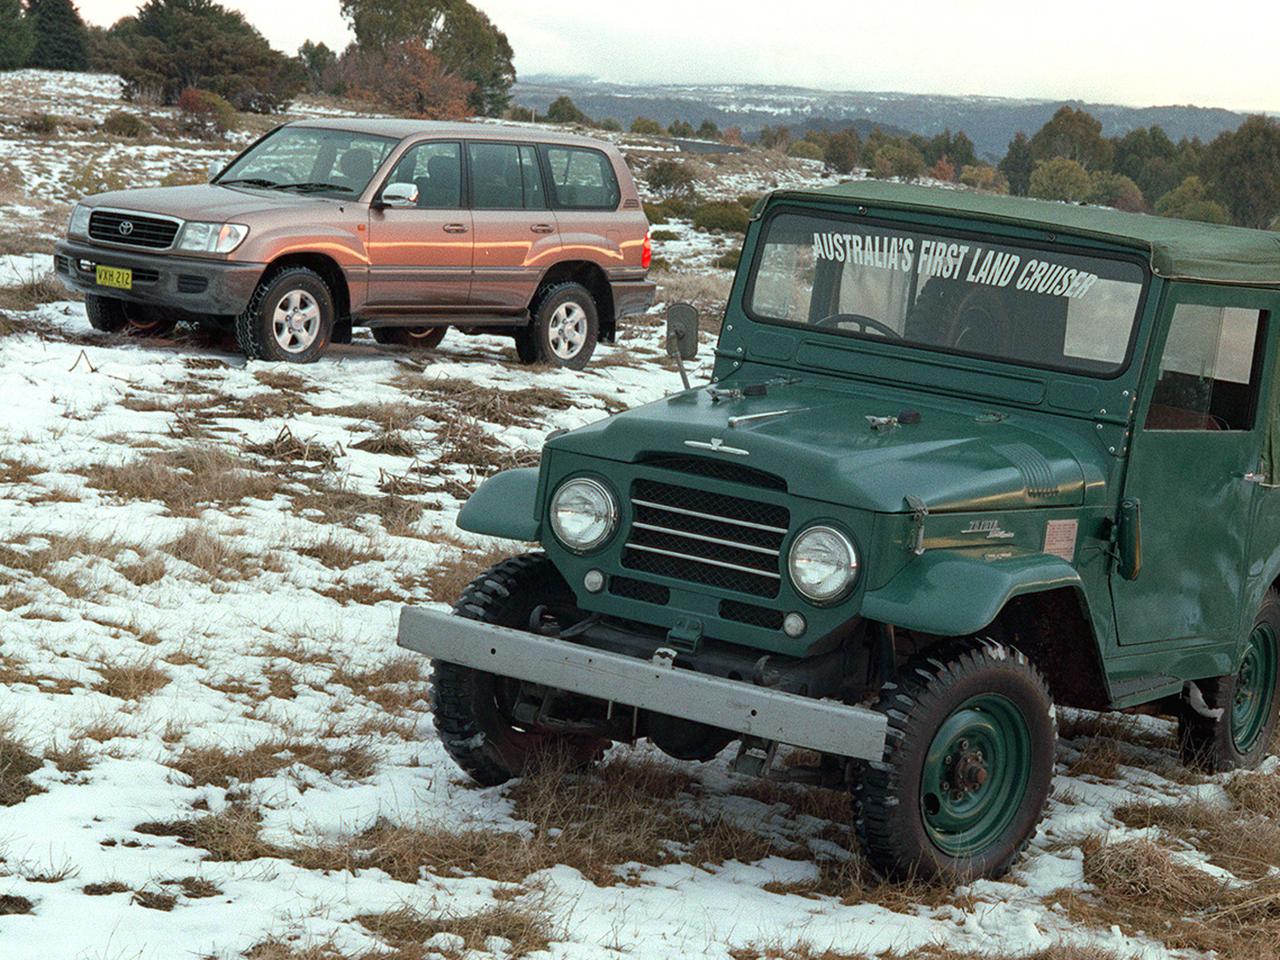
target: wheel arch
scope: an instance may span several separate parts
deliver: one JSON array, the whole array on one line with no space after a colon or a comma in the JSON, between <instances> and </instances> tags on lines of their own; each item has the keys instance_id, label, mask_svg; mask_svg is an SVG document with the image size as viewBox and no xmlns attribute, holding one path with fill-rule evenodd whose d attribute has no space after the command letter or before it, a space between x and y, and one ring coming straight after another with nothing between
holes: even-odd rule
<instances>
[{"instance_id":1,"label":"wheel arch","mask_svg":"<svg viewBox=\"0 0 1280 960\"><path fill-rule=\"evenodd\" d=\"M351 303L350 290L345 273L337 261L328 255L316 252L298 252L283 255L271 261L264 271L261 282L266 282L282 270L294 267L300 267L312 270L323 279L334 297L335 315L336 322L340 323L350 317Z\"/></svg>"},{"instance_id":2,"label":"wheel arch","mask_svg":"<svg viewBox=\"0 0 1280 960\"><path fill-rule=\"evenodd\" d=\"M550 286L566 282L580 283L590 291L596 303L599 322L599 340L613 342L616 335L617 318L611 284L605 271L596 263L583 260L566 260L553 264L542 275L530 305L530 311L534 309L543 291Z\"/></svg>"}]
</instances>

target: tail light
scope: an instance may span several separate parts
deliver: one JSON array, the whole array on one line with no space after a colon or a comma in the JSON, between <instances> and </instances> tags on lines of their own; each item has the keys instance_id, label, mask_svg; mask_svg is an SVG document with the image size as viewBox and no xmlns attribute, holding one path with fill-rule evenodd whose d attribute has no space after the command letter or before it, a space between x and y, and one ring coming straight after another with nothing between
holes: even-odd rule
<instances>
[{"instance_id":1,"label":"tail light","mask_svg":"<svg viewBox=\"0 0 1280 960\"><path fill-rule=\"evenodd\" d=\"M652 260L652 243L650 235L647 231L642 248L641 265L644 270L649 270Z\"/></svg>"}]
</instances>

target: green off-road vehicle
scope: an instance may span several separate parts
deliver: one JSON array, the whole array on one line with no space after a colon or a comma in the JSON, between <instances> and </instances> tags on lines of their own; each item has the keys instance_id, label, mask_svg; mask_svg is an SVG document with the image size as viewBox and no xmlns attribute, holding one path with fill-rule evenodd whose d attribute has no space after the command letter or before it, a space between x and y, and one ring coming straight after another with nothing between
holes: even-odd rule
<instances>
[{"instance_id":1,"label":"green off-road vehicle","mask_svg":"<svg viewBox=\"0 0 1280 960\"><path fill-rule=\"evenodd\" d=\"M1184 759L1213 771L1253 765L1267 754L1277 721L1277 640L1280 635L1280 495L1277 472L1280 235L1032 201L862 182L827 190L772 193L755 210L722 327L710 384L547 440L540 468L498 474L477 490L458 519L462 529L542 547L493 567L465 590L452 615L407 608L398 642L433 658L432 698L439 735L460 766L483 785L518 776L549 749L586 764L612 742L646 738L676 758L707 761L738 739L734 770L851 788L858 835L885 874L953 878L1003 874L1036 830L1055 771L1055 704L1098 710L1136 708L1177 717ZM687 357L695 332L685 308L669 314L670 349ZM819 760L807 767L775 761L779 744L811 751Z\"/></svg>"}]
</instances>

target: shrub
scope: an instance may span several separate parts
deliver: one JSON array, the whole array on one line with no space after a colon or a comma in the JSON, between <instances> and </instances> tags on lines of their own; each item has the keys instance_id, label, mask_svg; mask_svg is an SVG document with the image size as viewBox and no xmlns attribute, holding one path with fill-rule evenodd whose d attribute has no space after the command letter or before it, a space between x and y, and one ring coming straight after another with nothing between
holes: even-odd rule
<instances>
[{"instance_id":1,"label":"shrub","mask_svg":"<svg viewBox=\"0 0 1280 960\"><path fill-rule=\"evenodd\" d=\"M1032 197L1076 203L1085 200L1091 195L1092 183L1089 173L1076 161L1063 157L1056 157L1037 164L1030 178L1029 193Z\"/></svg>"},{"instance_id":2,"label":"shrub","mask_svg":"<svg viewBox=\"0 0 1280 960\"><path fill-rule=\"evenodd\" d=\"M1156 204L1156 213L1160 216L1222 224L1229 223L1229 213L1223 205L1212 199L1203 181L1198 176L1189 176L1176 188L1163 196Z\"/></svg>"},{"instance_id":3,"label":"shrub","mask_svg":"<svg viewBox=\"0 0 1280 960\"><path fill-rule=\"evenodd\" d=\"M1092 190L1088 199L1092 203L1098 204L1129 212L1145 212L1147 208L1145 199L1140 189L1133 180L1122 174L1097 172L1093 174Z\"/></svg>"},{"instance_id":4,"label":"shrub","mask_svg":"<svg viewBox=\"0 0 1280 960\"><path fill-rule=\"evenodd\" d=\"M1008 183L1002 173L994 167L984 164L963 166L959 178L961 183L973 189L1004 194L1008 192Z\"/></svg>"},{"instance_id":5,"label":"shrub","mask_svg":"<svg viewBox=\"0 0 1280 960\"><path fill-rule=\"evenodd\" d=\"M690 218L697 204L694 198L674 196L666 199L662 204L668 216L683 219Z\"/></svg>"},{"instance_id":6,"label":"shrub","mask_svg":"<svg viewBox=\"0 0 1280 960\"><path fill-rule=\"evenodd\" d=\"M695 194L696 174L687 164L667 159L661 159L651 165L644 176L652 192L664 197L689 196Z\"/></svg>"},{"instance_id":7,"label":"shrub","mask_svg":"<svg viewBox=\"0 0 1280 960\"><path fill-rule=\"evenodd\" d=\"M743 207L749 211L753 209L758 202L762 199L763 194L745 194L737 197L737 202Z\"/></svg>"},{"instance_id":8,"label":"shrub","mask_svg":"<svg viewBox=\"0 0 1280 960\"><path fill-rule=\"evenodd\" d=\"M473 85L446 70L442 60L420 41L414 40L391 45L384 50L366 50L354 45L343 54L339 62L338 73L349 96L374 103L398 113L424 119L457 120L466 118L471 112L470 101Z\"/></svg>"},{"instance_id":9,"label":"shrub","mask_svg":"<svg viewBox=\"0 0 1280 960\"><path fill-rule=\"evenodd\" d=\"M884 143L876 152L872 168L873 174L880 178L895 177L906 180L918 178L924 171L924 160L920 151L905 141L895 140Z\"/></svg>"},{"instance_id":10,"label":"shrub","mask_svg":"<svg viewBox=\"0 0 1280 960\"><path fill-rule=\"evenodd\" d=\"M749 217L748 213L739 203L729 202L714 202L697 207L693 212L692 221L695 228L704 231L720 230L727 232L746 233Z\"/></svg>"},{"instance_id":11,"label":"shrub","mask_svg":"<svg viewBox=\"0 0 1280 960\"><path fill-rule=\"evenodd\" d=\"M720 269L736 270L739 265L742 251L739 249L735 249L724 254L715 261L715 265Z\"/></svg>"},{"instance_id":12,"label":"shrub","mask_svg":"<svg viewBox=\"0 0 1280 960\"><path fill-rule=\"evenodd\" d=\"M644 210L646 217L650 225L658 225L667 223L669 219L669 214L664 204L660 203L656 204L644 204Z\"/></svg>"},{"instance_id":13,"label":"shrub","mask_svg":"<svg viewBox=\"0 0 1280 960\"><path fill-rule=\"evenodd\" d=\"M827 166L837 173L848 174L854 170L860 160L861 144L855 131L849 130L830 135L823 149L823 159Z\"/></svg>"},{"instance_id":14,"label":"shrub","mask_svg":"<svg viewBox=\"0 0 1280 960\"><path fill-rule=\"evenodd\" d=\"M645 117L637 117L633 122L630 129L631 133L649 136L663 136L664 130L660 124L655 120Z\"/></svg>"},{"instance_id":15,"label":"shrub","mask_svg":"<svg viewBox=\"0 0 1280 960\"><path fill-rule=\"evenodd\" d=\"M676 241L680 239L680 235L674 231L668 230L656 230L651 232L650 237L653 242L663 242Z\"/></svg>"},{"instance_id":16,"label":"shrub","mask_svg":"<svg viewBox=\"0 0 1280 960\"><path fill-rule=\"evenodd\" d=\"M104 120L102 124L102 131L108 135L127 138L139 138L147 135L150 129L149 125L139 116L125 111L116 110L111 112Z\"/></svg>"},{"instance_id":17,"label":"shrub","mask_svg":"<svg viewBox=\"0 0 1280 960\"><path fill-rule=\"evenodd\" d=\"M608 117L595 122L594 126L598 129L611 132L621 132L623 129L622 124L616 118Z\"/></svg>"},{"instance_id":18,"label":"shrub","mask_svg":"<svg viewBox=\"0 0 1280 960\"><path fill-rule=\"evenodd\" d=\"M43 136L57 135L59 128L59 124L56 118L45 112L33 112L24 116L20 122L21 129L28 133Z\"/></svg>"},{"instance_id":19,"label":"shrub","mask_svg":"<svg viewBox=\"0 0 1280 960\"><path fill-rule=\"evenodd\" d=\"M544 117L547 122L558 124L579 124L588 125L592 122L590 117L574 104L571 98L567 96L560 96L549 105Z\"/></svg>"},{"instance_id":20,"label":"shrub","mask_svg":"<svg viewBox=\"0 0 1280 960\"><path fill-rule=\"evenodd\" d=\"M208 137L221 137L234 127L236 118L234 108L227 100L212 92L190 87L183 91L179 98L178 107L184 119L184 125L189 132Z\"/></svg>"},{"instance_id":21,"label":"shrub","mask_svg":"<svg viewBox=\"0 0 1280 960\"><path fill-rule=\"evenodd\" d=\"M798 159L818 161L823 160L823 149L818 144L808 140L801 140L791 143L787 150L788 156Z\"/></svg>"},{"instance_id":22,"label":"shrub","mask_svg":"<svg viewBox=\"0 0 1280 960\"><path fill-rule=\"evenodd\" d=\"M668 126L668 132L670 136L678 138L691 138L695 136L696 131L688 121L678 120Z\"/></svg>"}]
</instances>

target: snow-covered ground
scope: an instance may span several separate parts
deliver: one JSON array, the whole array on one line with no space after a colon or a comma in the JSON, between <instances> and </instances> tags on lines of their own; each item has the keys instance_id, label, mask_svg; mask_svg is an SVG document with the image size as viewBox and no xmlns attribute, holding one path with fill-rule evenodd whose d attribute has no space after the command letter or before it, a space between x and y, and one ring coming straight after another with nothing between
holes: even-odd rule
<instances>
[{"instance_id":1,"label":"snow-covered ground","mask_svg":"<svg viewBox=\"0 0 1280 960\"><path fill-rule=\"evenodd\" d=\"M645 749L615 748L599 774L485 790L466 782L439 745L425 704L424 665L393 645L401 605L446 603L493 552L512 548L460 533L453 520L477 479L507 464L532 462L544 436L663 396L679 383L661 353L659 311L637 320L581 374L520 367L507 341L451 333L435 355L405 355L361 337L308 367L252 363L193 332L147 342L91 332L81 304L67 300L0 318L0 750L0 955L6 960L171 960L177 958L507 957L834 960L847 957L1026 956L1072 944L1106 952L1051 954L1057 960L1197 956L1165 947L1166 932L1109 920L1113 892L1086 881L1086 857L1101 844L1158 838L1184 868L1235 881L1209 853L1134 820L1133 804L1176 805L1233 815L1232 778L1198 778L1177 763L1167 722L1068 716L1048 819L1010 878L946 891L882 884L869 875L852 849L847 797L733 777L724 761L683 766ZM729 275L711 265L733 243L673 221L661 254L713 287ZM23 186L0 198L0 218L17 217L46 185L30 159L51 145L19 137L0 154L24 172ZM64 111L113 96L103 78L21 75ZM49 265L35 242L0 257L0 288L17 288ZM746 194L769 186L744 175L731 186ZM693 375L706 377L710 340Z\"/></svg>"}]
</instances>

